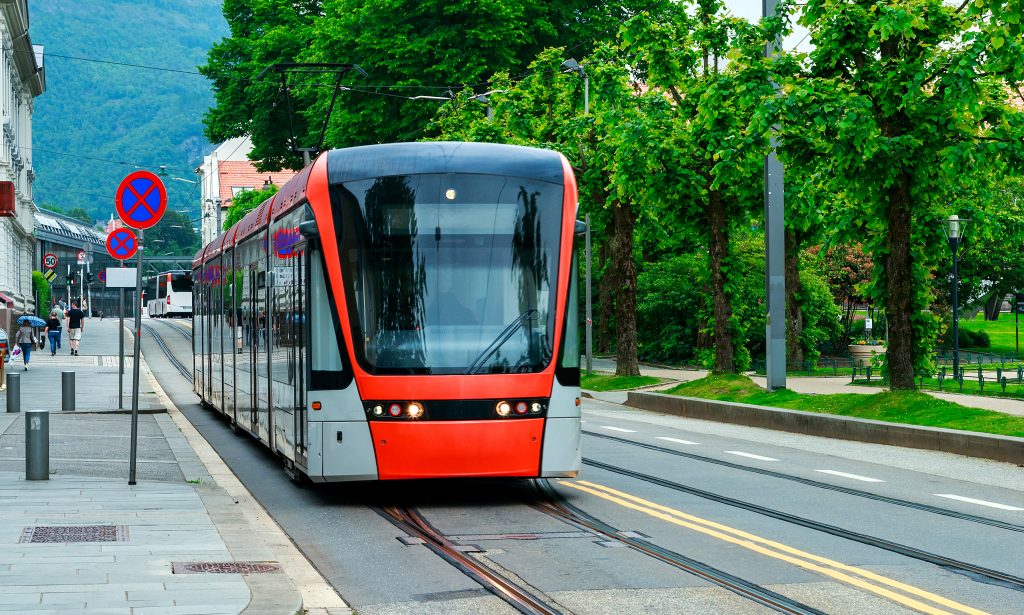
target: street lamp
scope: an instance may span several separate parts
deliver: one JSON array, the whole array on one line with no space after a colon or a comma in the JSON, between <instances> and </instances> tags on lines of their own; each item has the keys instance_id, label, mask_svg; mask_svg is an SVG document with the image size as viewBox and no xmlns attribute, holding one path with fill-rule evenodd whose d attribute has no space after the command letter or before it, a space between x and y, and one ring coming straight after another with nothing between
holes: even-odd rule
<instances>
[{"instance_id":1,"label":"street lamp","mask_svg":"<svg viewBox=\"0 0 1024 615\"><path fill-rule=\"evenodd\" d=\"M952 302L953 370L955 379L960 379L959 363L958 282L958 249L961 242L966 224L969 220L960 218L954 214L942 222L951 251L952 259Z\"/></svg>"},{"instance_id":2,"label":"street lamp","mask_svg":"<svg viewBox=\"0 0 1024 615\"><path fill-rule=\"evenodd\" d=\"M589 77L584 68L574 59L571 58L566 60L561 64L562 72L567 73L574 72L584 79L584 115L589 115Z\"/></svg>"}]
</instances>

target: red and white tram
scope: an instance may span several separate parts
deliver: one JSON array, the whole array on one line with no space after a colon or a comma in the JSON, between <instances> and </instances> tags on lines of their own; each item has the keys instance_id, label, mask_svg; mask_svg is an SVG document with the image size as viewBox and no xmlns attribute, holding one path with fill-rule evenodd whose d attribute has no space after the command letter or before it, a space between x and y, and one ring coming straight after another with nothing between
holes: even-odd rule
<instances>
[{"instance_id":1,"label":"red and white tram","mask_svg":"<svg viewBox=\"0 0 1024 615\"><path fill-rule=\"evenodd\" d=\"M204 401L282 456L289 468L316 481L334 481L452 477L575 477L581 466L577 292L574 253L577 199L575 179L566 158L553 151L496 144L431 142L366 146L327 152L219 238L199 251L193 263L195 390Z\"/></svg>"}]
</instances>

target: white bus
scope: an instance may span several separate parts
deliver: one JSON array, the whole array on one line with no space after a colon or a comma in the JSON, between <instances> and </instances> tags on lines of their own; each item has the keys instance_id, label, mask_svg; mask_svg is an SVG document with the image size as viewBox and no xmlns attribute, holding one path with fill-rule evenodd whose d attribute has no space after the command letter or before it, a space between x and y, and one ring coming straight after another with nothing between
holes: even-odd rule
<instances>
[{"instance_id":1,"label":"white bus","mask_svg":"<svg viewBox=\"0 0 1024 615\"><path fill-rule=\"evenodd\" d=\"M150 317L192 317L192 299L193 283L191 271L177 270L157 274L156 297L147 302L147 312Z\"/></svg>"}]
</instances>

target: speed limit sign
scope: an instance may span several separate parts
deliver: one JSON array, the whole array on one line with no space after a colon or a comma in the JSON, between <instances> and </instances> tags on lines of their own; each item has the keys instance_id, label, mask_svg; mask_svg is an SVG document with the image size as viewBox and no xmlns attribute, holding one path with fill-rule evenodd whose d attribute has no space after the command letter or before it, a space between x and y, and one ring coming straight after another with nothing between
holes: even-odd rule
<instances>
[{"instance_id":1,"label":"speed limit sign","mask_svg":"<svg viewBox=\"0 0 1024 615\"><path fill-rule=\"evenodd\" d=\"M58 263L58 258L55 254L51 253L44 254L43 263L44 267L48 269L52 269L56 267Z\"/></svg>"}]
</instances>

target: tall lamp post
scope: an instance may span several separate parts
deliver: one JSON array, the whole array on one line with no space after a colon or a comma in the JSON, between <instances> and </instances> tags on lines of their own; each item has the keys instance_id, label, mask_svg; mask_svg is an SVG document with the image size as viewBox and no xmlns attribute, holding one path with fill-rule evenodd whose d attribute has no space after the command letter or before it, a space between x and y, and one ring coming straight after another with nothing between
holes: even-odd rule
<instances>
[{"instance_id":1,"label":"tall lamp post","mask_svg":"<svg viewBox=\"0 0 1024 615\"><path fill-rule=\"evenodd\" d=\"M943 223L952 256L952 331L953 365L954 379L960 380L959 346L958 289L958 251L964 232L965 225L969 220L960 218L955 214L950 216Z\"/></svg>"}]
</instances>

